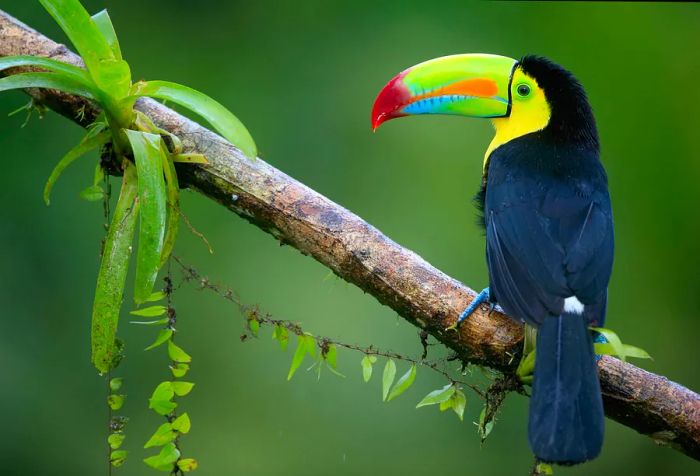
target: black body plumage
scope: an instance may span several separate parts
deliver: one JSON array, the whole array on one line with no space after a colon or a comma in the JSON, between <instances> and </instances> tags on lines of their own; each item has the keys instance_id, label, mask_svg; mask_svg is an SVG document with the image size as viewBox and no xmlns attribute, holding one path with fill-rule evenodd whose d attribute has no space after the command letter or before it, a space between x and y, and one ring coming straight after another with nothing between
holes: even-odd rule
<instances>
[{"instance_id":1,"label":"black body plumage","mask_svg":"<svg viewBox=\"0 0 700 476\"><path fill-rule=\"evenodd\" d=\"M501 305L508 314L539 328L536 363L529 419L529 443L535 455L542 460L562 464L575 464L594 458L601 450L604 424L600 388L593 355L593 346L588 326L602 326L605 318L608 285L613 259L613 222L606 175L599 158L599 146L594 118L582 87L569 72L543 58L528 56L520 62L523 71L535 79L543 90L551 109L551 119L544 129L512 140L495 149L490 155L482 191L476 198L483 211L486 236L491 299ZM565 312L565 300L573 295L584 307L583 313Z\"/></svg>"}]
</instances>

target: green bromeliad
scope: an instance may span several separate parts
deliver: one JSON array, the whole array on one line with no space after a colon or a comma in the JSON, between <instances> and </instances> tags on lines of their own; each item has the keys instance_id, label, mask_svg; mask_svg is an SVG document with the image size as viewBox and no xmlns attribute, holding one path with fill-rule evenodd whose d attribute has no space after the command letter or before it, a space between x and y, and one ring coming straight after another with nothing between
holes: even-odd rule
<instances>
[{"instance_id":1,"label":"green bromeliad","mask_svg":"<svg viewBox=\"0 0 700 476\"><path fill-rule=\"evenodd\" d=\"M129 64L125 61L111 20L106 9L91 17L78 0L38 0L65 32L84 62L85 69L48 58L29 56L0 57L0 71L12 68L31 68L30 72L20 72L0 79L0 91L27 88L49 88L84 97L98 105L102 111L83 139L61 159L49 177L44 192L44 200L48 204L54 184L65 168L80 157L109 143L114 157L123 172L122 188L108 233L98 274L92 319L92 361L100 373L107 372L115 366L119 358L116 340L117 326L137 219L139 224L139 241L136 260L134 298L137 304L145 303L152 294L154 284L160 269L167 260L173 248L179 219L179 190L174 162L197 164L207 163L206 158L197 154L183 154L179 139L157 127L143 114L134 110L134 104L141 96L166 100L196 112L220 134L251 159L257 155L255 143L244 125L220 103L196 90L168 81L140 81L133 84ZM100 197L101 191L97 182L84 193L86 197ZM104 174L99 165L96 178Z\"/></svg>"}]
</instances>

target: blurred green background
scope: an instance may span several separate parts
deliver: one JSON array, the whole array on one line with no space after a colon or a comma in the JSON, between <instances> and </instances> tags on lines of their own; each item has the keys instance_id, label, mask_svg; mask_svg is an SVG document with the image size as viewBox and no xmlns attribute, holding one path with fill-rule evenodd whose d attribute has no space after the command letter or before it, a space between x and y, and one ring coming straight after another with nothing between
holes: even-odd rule
<instances>
[{"instance_id":1,"label":"blurred green background","mask_svg":"<svg viewBox=\"0 0 700 476\"><path fill-rule=\"evenodd\" d=\"M370 133L369 114L376 92L397 72L424 59L459 52L488 52L517 57L530 52L545 55L571 69L585 85L598 120L616 219L617 251L607 322L629 342L646 348L655 358L638 364L692 388L700 389L696 349L700 330L698 184L700 180L700 86L700 4L509 3L329 1L263 2L156 0L85 1L91 12L108 6L136 79L169 79L201 89L227 105L248 125L267 161L358 214L450 275L480 289L487 283L482 232L476 227L470 199L479 186L482 156L493 132L486 121L427 116L389 123L376 134ZM417 401L444 381L422 368L413 388L390 405L381 402L379 382L362 383L357 353L339 352L339 368L348 378L300 372L290 383L285 380L292 352L280 353L264 328L260 340L241 343L242 320L236 310L216 296L185 287L175 295L180 321L178 341L193 354L194 392L181 403L193 420L193 432L182 441L185 453L200 460L200 474L290 475L431 474L526 475L532 462L526 443L526 398L510 396L490 437L481 448L474 424L482 404L471 394L464 422L434 408L413 409ZM78 191L90 184L95 160L83 160L58 182L50 209L41 202L41 187L57 159L82 136L80 128L52 113L21 128L23 116L4 117L28 100L21 92L0 94L0 148L5 172L0 189L0 371L0 472L4 475L105 475L105 385L89 363L89 321L103 220L100 205L79 200ZM247 303L257 303L277 317L300 321L309 332L419 355L417 330L353 286L328 276L328 270L195 193L184 193L183 210L216 249L212 256L192 234L183 231L176 252L213 279L232 285ZM162 419L147 409L147 398L159 379L167 378L165 352L142 352L156 331L126 324L124 319L119 333L127 342L127 357L117 373L125 377L128 464L116 474L146 474L141 446ZM565 475L697 475L698 463L610 421L603 456L586 466L555 470ZM1 0L0 7L56 40L67 40L36 1Z\"/></svg>"}]
</instances>

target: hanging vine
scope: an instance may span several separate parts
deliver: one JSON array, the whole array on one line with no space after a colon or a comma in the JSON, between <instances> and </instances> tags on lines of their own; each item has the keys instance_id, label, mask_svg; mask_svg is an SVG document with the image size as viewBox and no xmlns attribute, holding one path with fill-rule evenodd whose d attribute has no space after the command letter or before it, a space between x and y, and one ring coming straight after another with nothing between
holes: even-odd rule
<instances>
[{"instance_id":1,"label":"hanging vine","mask_svg":"<svg viewBox=\"0 0 700 476\"><path fill-rule=\"evenodd\" d=\"M178 474L196 469L198 464L194 458L183 458L180 446L180 437L190 432L191 423L189 415L185 413L178 415L177 410L179 403L174 401L175 397L184 397L192 391L195 383L179 380L189 372L192 357L174 342L177 329L177 314L173 304L173 288L169 270L164 280L165 284L164 290L151 296L148 302L156 302L165 299L166 305L154 305L134 311L130 314L157 319L146 321L132 321L132 323L150 326L164 325L153 343L145 349L149 351L166 345L169 358L169 371L174 378L158 383L149 400L149 408L166 419L165 423L161 424L145 444L144 448L161 448L158 453L143 460L147 465L157 470L168 471L172 474Z\"/></svg>"}]
</instances>

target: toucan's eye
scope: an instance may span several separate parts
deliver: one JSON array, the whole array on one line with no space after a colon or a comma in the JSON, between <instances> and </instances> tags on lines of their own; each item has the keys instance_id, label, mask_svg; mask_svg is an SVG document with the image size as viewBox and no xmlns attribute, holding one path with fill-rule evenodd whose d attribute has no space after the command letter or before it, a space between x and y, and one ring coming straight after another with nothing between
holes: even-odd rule
<instances>
[{"instance_id":1,"label":"toucan's eye","mask_svg":"<svg viewBox=\"0 0 700 476\"><path fill-rule=\"evenodd\" d=\"M517 94L522 97L526 97L530 94L531 90L529 85L525 84L521 84L517 86Z\"/></svg>"}]
</instances>

